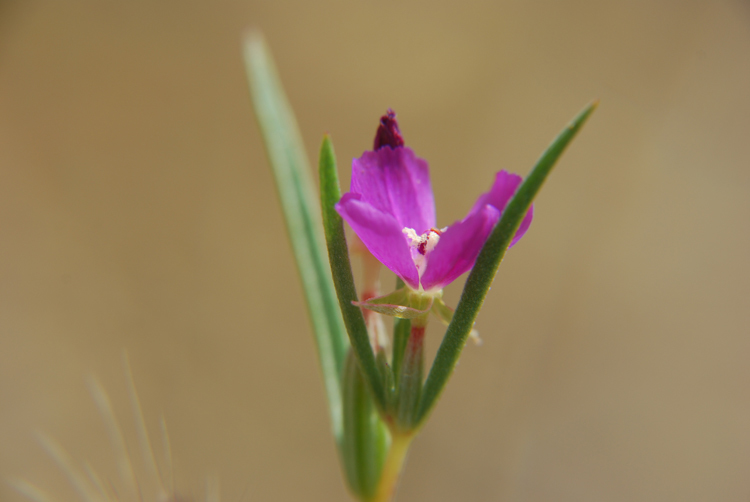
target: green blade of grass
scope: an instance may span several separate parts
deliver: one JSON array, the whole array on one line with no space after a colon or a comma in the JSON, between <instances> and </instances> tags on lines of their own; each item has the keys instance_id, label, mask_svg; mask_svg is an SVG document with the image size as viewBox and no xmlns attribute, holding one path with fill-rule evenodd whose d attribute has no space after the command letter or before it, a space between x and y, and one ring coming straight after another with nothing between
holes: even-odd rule
<instances>
[{"instance_id":1,"label":"green blade of grass","mask_svg":"<svg viewBox=\"0 0 750 502\"><path fill-rule=\"evenodd\" d=\"M467 280L460 300L434 361L423 389L419 414L419 423L423 423L437 401L453 371L496 273L498 267L515 233L538 192L560 156L598 104L598 100L587 106L555 139L540 158L505 209L499 222L483 247Z\"/></svg>"},{"instance_id":2,"label":"green blade of grass","mask_svg":"<svg viewBox=\"0 0 750 502\"><path fill-rule=\"evenodd\" d=\"M276 181L276 185L307 304L308 312L312 322L319 360L322 371L334 436L340 443L342 432L341 375L348 345L345 327L339 310L322 236L322 225L315 187L301 137L295 118L277 74L272 58L261 35L251 31L244 40L244 58L255 113L264 141L267 153Z\"/></svg>"}]
</instances>

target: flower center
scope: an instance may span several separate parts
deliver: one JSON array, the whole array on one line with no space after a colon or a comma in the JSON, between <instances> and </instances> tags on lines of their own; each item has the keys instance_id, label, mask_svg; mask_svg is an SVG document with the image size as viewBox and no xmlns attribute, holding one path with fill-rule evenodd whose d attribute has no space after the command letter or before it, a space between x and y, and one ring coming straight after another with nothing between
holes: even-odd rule
<instances>
[{"instance_id":1,"label":"flower center","mask_svg":"<svg viewBox=\"0 0 750 502\"><path fill-rule=\"evenodd\" d=\"M427 263L427 256L433 251L440 239L440 235L448 228L439 229L433 228L419 236L413 228L406 227L401 230L410 242L411 254L418 271L420 279Z\"/></svg>"}]
</instances>

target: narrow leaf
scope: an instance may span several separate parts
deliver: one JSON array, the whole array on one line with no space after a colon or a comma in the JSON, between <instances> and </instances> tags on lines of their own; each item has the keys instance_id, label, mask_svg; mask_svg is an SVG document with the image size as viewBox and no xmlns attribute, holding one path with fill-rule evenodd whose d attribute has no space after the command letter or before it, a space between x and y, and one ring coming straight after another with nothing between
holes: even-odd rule
<instances>
[{"instance_id":1,"label":"narrow leaf","mask_svg":"<svg viewBox=\"0 0 750 502\"><path fill-rule=\"evenodd\" d=\"M334 436L340 442L342 429L340 378L348 345L346 334L327 261L322 235L322 225L309 165L296 121L279 79L270 54L260 33L252 32L244 40L245 64L255 113L264 141L267 153L276 181L276 185L307 304L313 328L328 401Z\"/></svg>"},{"instance_id":2,"label":"narrow leaf","mask_svg":"<svg viewBox=\"0 0 750 502\"><path fill-rule=\"evenodd\" d=\"M423 422L435 404L451 375L506 250L529 207L561 154L597 106L598 100L587 106L557 137L543 154L505 209L499 222L485 244L466 282L462 295L424 386L420 403L419 420Z\"/></svg>"},{"instance_id":3,"label":"narrow leaf","mask_svg":"<svg viewBox=\"0 0 750 502\"><path fill-rule=\"evenodd\" d=\"M342 219L334 207L341 197L341 193L336 166L335 155L330 137L326 134L322 142L319 161L321 203L326 241L331 269L340 307L349 336L350 341L362 370L363 375L374 395L375 401L382 411L385 407L386 399L381 377L377 369L365 322L360 308L354 305L358 300L352 273Z\"/></svg>"}]
</instances>

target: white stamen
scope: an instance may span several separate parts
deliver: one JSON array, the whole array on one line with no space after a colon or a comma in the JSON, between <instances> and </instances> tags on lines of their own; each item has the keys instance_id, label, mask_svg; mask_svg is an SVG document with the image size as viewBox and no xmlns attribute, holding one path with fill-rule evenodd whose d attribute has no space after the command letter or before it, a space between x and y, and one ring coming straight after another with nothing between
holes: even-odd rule
<instances>
[{"instance_id":1,"label":"white stamen","mask_svg":"<svg viewBox=\"0 0 750 502\"><path fill-rule=\"evenodd\" d=\"M446 229L438 231L431 229L420 236L413 228L406 227L401 230L410 241L410 245L412 249L412 257L417 268L420 278L425 269L427 261L427 256L433 251L440 239L440 233Z\"/></svg>"},{"instance_id":2,"label":"white stamen","mask_svg":"<svg viewBox=\"0 0 750 502\"><path fill-rule=\"evenodd\" d=\"M413 228L406 227L401 230L411 241L411 247L417 247L421 242L421 236L419 236Z\"/></svg>"},{"instance_id":3,"label":"white stamen","mask_svg":"<svg viewBox=\"0 0 750 502\"><path fill-rule=\"evenodd\" d=\"M422 236L424 239L426 235L425 254L426 255L433 251L437 244L440 238L440 234L433 230L431 230Z\"/></svg>"}]
</instances>

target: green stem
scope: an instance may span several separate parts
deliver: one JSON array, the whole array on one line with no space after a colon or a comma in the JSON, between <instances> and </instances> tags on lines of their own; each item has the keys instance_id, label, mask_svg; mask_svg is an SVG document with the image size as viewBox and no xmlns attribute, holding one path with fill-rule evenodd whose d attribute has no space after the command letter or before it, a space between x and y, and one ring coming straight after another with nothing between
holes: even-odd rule
<instances>
[{"instance_id":1,"label":"green stem","mask_svg":"<svg viewBox=\"0 0 750 502\"><path fill-rule=\"evenodd\" d=\"M425 327L419 319L413 319L411 327L411 332L404 355L400 375L398 388L397 409L395 428L401 431L412 431L418 423L419 402L423 383L423 371Z\"/></svg>"},{"instance_id":2,"label":"green stem","mask_svg":"<svg viewBox=\"0 0 750 502\"><path fill-rule=\"evenodd\" d=\"M395 494L395 489L407 455L409 447L414 436L413 434L394 434L389 452L382 469L381 477L374 496L370 502L388 502L392 501Z\"/></svg>"},{"instance_id":3,"label":"green stem","mask_svg":"<svg viewBox=\"0 0 750 502\"><path fill-rule=\"evenodd\" d=\"M394 318L393 343L392 362L391 367L393 368L395 385L398 385L402 362L411 329L411 321L407 319ZM396 290L404 288L405 284L400 278L397 278L396 285Z\"/></svg>"}]
</instances>

